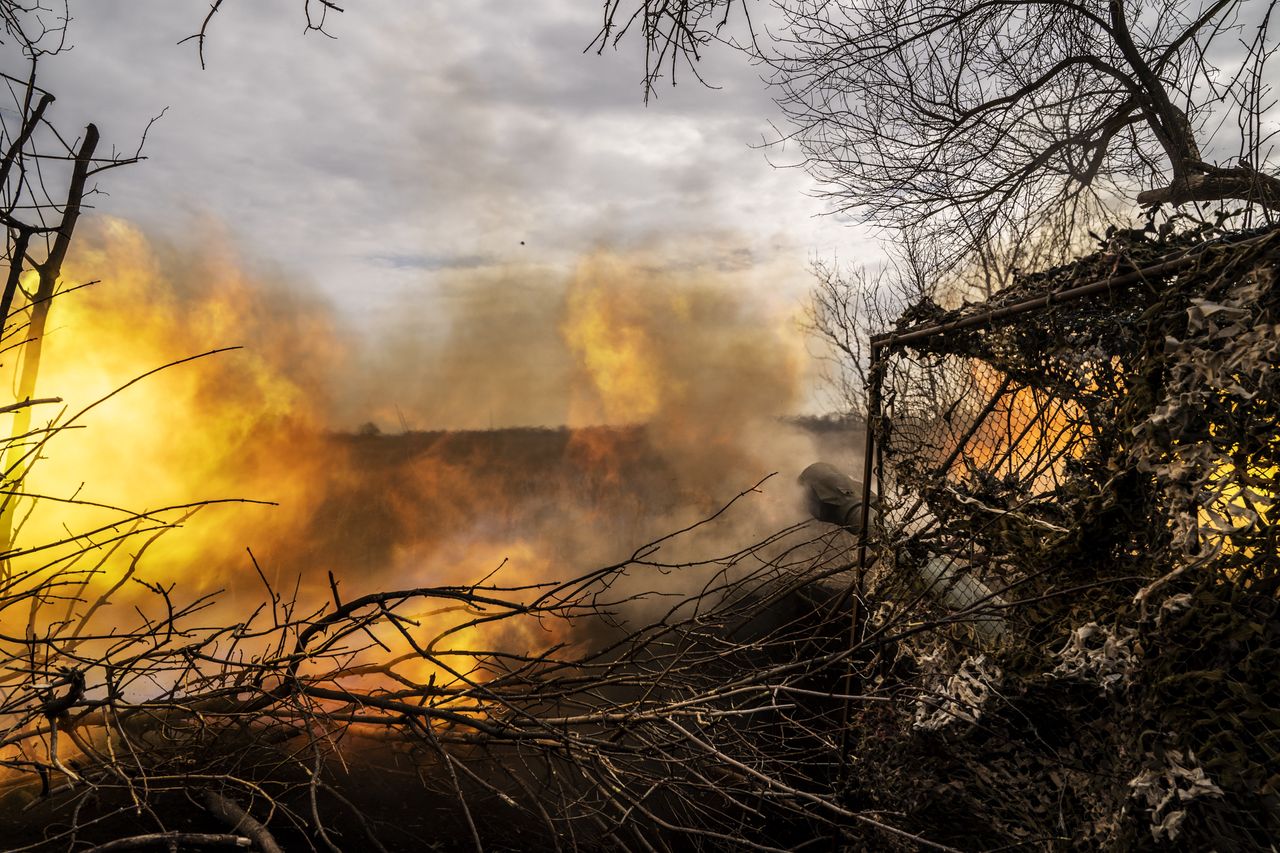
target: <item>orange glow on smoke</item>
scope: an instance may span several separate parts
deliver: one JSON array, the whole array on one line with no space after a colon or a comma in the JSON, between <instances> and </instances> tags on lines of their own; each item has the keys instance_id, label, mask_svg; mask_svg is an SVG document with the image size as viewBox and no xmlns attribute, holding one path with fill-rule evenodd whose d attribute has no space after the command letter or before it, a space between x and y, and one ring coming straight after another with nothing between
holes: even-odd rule
<instances>
[{"instance_id":1,"label":"orange glow on smoke","mask_svg":"<svg viewBox=\"0 0 1280 853\"><path fill-rule=\"evenodd\" d=\"M61 396L65 403L38 409L34 425L57 424L141 374L175 360L235 344L245 348L182 364L148 377L89 411L77 424L54 435L22 485L25 492L45 496L22 507L14 545L21 550L56 542L66 543L12 560L12 571L92 571L86 594L91 597L122 580L146 539L138 536L112 549L120 535L153 522L118 524L127 514L98 503L137 513L209 499L240 498L274 502L277 506L236 503L208 506L185 520L181 511L163 517L183 524L148 546L135 576L150 583L174 584L181 600L226 588L210 617L254 607L266 594L245 550L251 546L278 593L289 595L299 579L305 600L328 599L327 571L337 574L348 597L380 587L467 584L507 561L495 583L516 584L542 578L548 563L516 535L493 534L480 545L467 537L474 523L464 512L484 503L502 512L500 485L474 476L467 466L429 458L409 466L397 488L381 496L396 528L377 565L363 564L361 548L343 548L360 533L365 508L349 495L370 493L348 446L326 435L326 377L345 355L327 311L297 300L248 275L227 249L205 248L194 258L178 258L125 222L106 220L87 236L64 272L67 285L94 278L103 282L59 297L52 306L36 394ZM123 610L150 596L128 583L115 596ZM335 519L328 508L337 500L350 512ZM420 627L431 638L444 627L429 621ZM25 618L25 613L0 613L0 619ZM475 630L460 640L479 641Z\"/></svg>"},{"instance_id":2,"label":"orange glow on smoke","mask_svg":"<svg viewBox=\"0 0 1280 853\"><path fill-rule=\"evenodd\" d=\"M275 365L287 358L323 366L338 355L330 348L333 337L320 317L301 315L274 336L263 334L264 298L228 257L212 252L184 272L201 280L200 288L165 280L155 249L136 229L109 219L64 268L64 285L99 279L103 282L56 298L51 309L36 393L60 396L64 404L39 408L34 424L60 423L132 379L169 362L257 337L253 347L174 367L142 381L91 410L71 428L53 436L24 483L24 490L50 498L35 502L15 538L16 547L29 547L117 521L123 514L102 508L61 502L70 499L108 504L137 513L207 499L243 497L278 502L287 509L268 518L266 507L242 505L208 508L179 535L165 535L151 550L152 576L201 593L226 584L234 561L243 565L243 541L232 547L227 530L261 530L268 524L290 529L307 498L305 471L314 467L320 405L298 379L280 372ZM137 543L103 566L90 587L114 584ZM96 548L80 560L81 564L98 560ZM86 541L53 552L66 555Z\"/></svg>"},{"instance_id":3,"label":"orange glow on smoke","mask_svg":"<svg viewBox=\"0 0 1280 853\"><path fill-rule=\"evenodd\" d=\"M776 421L794 400L804 345L782 320L746 310L725 282L670 281L603 253L584 260L568 284L557 329L577 373L567 395L570 429L355 437L329 435L330 396L350 357L329 309L247 271L215 234L193 253L154 242L128 223L100 219L85 224L63 276L67 287L94 278L103 283L60 296L53 305L36 394L66 401L36 410L35 424L59 423L130 380L169 362L230 345L245 348L180 365L149 377L93 409L73 428L54 435L23 489L49 498L24 507L15 541L20 549L70 539L63 545L14 559L14 571L91 570L86 595L107 590L124 578L145 540L112 541L129 527L108 528L125 516L94 502L138 512L208 499L249 498L279 505L227 504L206 507L146 548L135 577L170 586L181 601L225 588L226 593L202 619L207 624L242 618L266 597L246 550L250 546L275 592L317 605L330 599L328 573L333 571L346 601L373 590L472 583L501 567L489 582L507 587L535 583L626 558L639 544L685 526L775 469L809 463L814 450ZM498 647L528 652L560 641L543 624L510 621L446 637L442 648ZM414 638L426 643L470 614L444 606L420 612ZM128 583L98 617L133 620L132 605L150 596ZM752 517L742 537L757 536L777 518ZM413 674L425 678L431 666L414 664ZM794 521L789 502L777 517ZM27 616L0 612L0 623Z\"/></svg>"},{"instance_id":4,"label":"orange glow on smoke","mask_svg":"<svg viewBox=\"0 0 1280 853\"><path fill-rule=\"evenodd\" d=\"M1091 429L1085 421L1085 411L1074 401L1059 398L1034 388L1016 385L1006 392L969 439L951 471L962 476L966 464L998 479L1014 478L1029 495L1052 487L1057 482L1066 459L1079 457L1087 448ZM953 427L957 432L950 447L938 447L940 464L962 438L1003 378L999 371L984 362L973 361L970 367L975 388L990 389L973 396L973 411L956 421L964 427Z\"/></svg>"},{"instance_id":5,"label":"orange glow on smoke","mask_svg":"<svg viewBox=\"0 0 1280 853\"><path fill-rule=\"evenodd\" d=\"M664 381L656 345L648 329L652 316L639 291L620 291L609 286L608 279L619 274L615 264L606 259L596 259L583 266L570 289L567 300L567 317L562 329L564 339L587 375L595 392L593 400L575 399L576 410L570 413L570 423L642 423L650 420L661 407ZM679 309L679 300L661 299L672 312Z\"/></svg>"}]
</instances>

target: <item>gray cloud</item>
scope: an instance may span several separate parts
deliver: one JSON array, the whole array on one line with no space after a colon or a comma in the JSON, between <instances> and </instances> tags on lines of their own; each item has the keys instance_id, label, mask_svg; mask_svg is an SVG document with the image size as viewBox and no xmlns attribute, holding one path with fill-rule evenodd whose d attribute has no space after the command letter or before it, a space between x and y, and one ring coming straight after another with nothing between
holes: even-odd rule
<instances>
[{"instance_id":1,"label":"gray cloud","mask_svg":"<svg viewBox=\"0 0 1280 853\"><path fill-rule=\"evenodd\" d=\"M333 40L301 32L298 3L228 2L214 22L202 73L192 44L176 44L198 27L204 4L149 0L118 4L72 0L74 50L47 62L43 81L59 95L55 118L68 128L92 119L118 148L131 148L149 118L169 106L147 143L148 162L105 177L98 209L130 219L165 238L188 238L209 219L221 222L246 255L289 270L333 302L340 316L358 330L404 325L407 300L425 336L446 328L458 271L533 264L563 277L583 254L602 247L627 251L648 247L665 262L742 270L744 286L799 295L807 287L807 258L861 240L821 212L802 171L771 168L764 154L749 147L767 133L772 106L755 70L731 53L711 57L704 73L721 89L705 90L690 77L644 106L641 85L642 61L634 45L620 53L582 54L597 26L598 5L574 0L440 4L387 0L332 17Z\"/></svg>"},{"instance_id":2,"label":"gray cloud","mask_svg":"<svg viewBox=\"0 0 1280 853\"><path fill-rule=\"evenodd\" d=\"M422 254L371 255L367 260L373 264L399 270L408 269L433 271L444 270L459 270L474 269L493 265L495 258L490 255L468 255L434 256Z\"/></svg>"}]
</instances>

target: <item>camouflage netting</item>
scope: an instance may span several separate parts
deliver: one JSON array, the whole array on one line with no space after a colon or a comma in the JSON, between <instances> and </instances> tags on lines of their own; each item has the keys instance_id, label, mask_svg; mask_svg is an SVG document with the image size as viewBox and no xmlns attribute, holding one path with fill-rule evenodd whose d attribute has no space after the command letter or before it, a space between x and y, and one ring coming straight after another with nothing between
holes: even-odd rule
<instances>
[{"instance_id":1,"label":"camouflage netting","mask_svg":"<svg viewBox=\"0 0 1280 853\"><path fill-rule=\"evenodd\" d=\"M929 303L909 310L894 336L981 314L981 324L884 345L879 366L884 401L874 427L882 505L868 598L881 603L873 624L898 637L899 706L865 711L852 753L850 803L902 814L926 837L968 850L1014 844L1047 847L1266 849L1280 833L1280 558L1274 510L1280 454L1280 230L1224 235L1203 228L1186 233L1111 232L1098 252L1067 266L1023 277L990 303L946 312ZM1080 299L1050 297L1104 278L1115 284ZM1035 297L1039 305L996 320L990 313Z\"/></svg>"}]
</instances>

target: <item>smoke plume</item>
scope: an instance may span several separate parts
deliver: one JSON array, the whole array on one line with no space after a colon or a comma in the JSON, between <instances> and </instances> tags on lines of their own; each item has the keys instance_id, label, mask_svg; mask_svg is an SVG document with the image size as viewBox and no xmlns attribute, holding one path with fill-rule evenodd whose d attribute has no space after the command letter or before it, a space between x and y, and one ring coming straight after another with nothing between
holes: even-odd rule
<instances>
[{"instance_id":1,"label":"smoke plume","mask_svg":"<svg viewBox=\"0 0 1280 853\"><path fill-rule=\"evenodd\" d=\"M167 369L122 392L85 415L82 428L57 434L28 480L30 492L142 510L212 498L244 497L278 504L209 506L150 548L141 573L197 592L227 587L232 602L261 597L261 581L245 549L251 548L268 582L323 591L328 571L357 588L471 582L501 565L505 582L543 580L629 555L636 546L701 518L772 471L783 475L725 522L706 548L745 544L799 518L790 483L816 455L809 437L779 419L798 404L805 375L804 349L791 313L737 284L741 271L726 263L658 265L648 251L594 251L565 272L533 264L458 270L437 276L431 297L409 297L399 325L375 335L355 336L338 313L285 275L253 268L212 225L188 245L156 241L122 221L100 219L85 229L65 283L101 282L58 298L40 377L40 393L61 395L72 413L140 374L172 361L225 346L244 347ZM108 523L112 513L99 507L41 503L18 535L27 545ZM131 555L122 553L103 561L95 584L114 584Z\"/></svg>"}]
</instances>

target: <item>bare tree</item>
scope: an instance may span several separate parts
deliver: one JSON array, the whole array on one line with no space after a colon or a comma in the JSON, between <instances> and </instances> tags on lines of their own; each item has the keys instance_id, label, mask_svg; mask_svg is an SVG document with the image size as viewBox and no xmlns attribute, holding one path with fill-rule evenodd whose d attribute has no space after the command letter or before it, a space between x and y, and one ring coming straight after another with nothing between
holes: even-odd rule
<instances>
[{"instance_id":1,"label":"bare tree","mask_svg":"<svg viewBox=\"0 0 1280 853\"><path fill-rule=\"evenodd\" d=\"M845 268L835 262L815 261L812 266L815 282L805 314L804 329L816 344L815 358L822 364L824 385L834 398L830 402L836 410L864 414L870 355L869 338L888 329L907 308L932 297L937 292L937 283L931 274L935 268L928 257L926 246L909 244L882 266Z\"/></svg>"},{"instance_id":2,"label":"bare tree","mask_svg":"<svg viewBox=\"0 0 1280 853\"><path fill-rule=\"evenodd\" d=\"M232 622L206 618L219 605L209 597L184 601L171 585L149 580L148 545L199 507L172 507L141 515L122 512L115 526L137 551L126 573L100 593L91 590L95 549L75 546L59 560L28 559L0 596L0 815L13 829L9 839L39 850L238 845L268 851L309 843L328 849L382 849L407 842L488 848L668 850L695 848L781 850L788 831L799 838L839 836L945 849L873 809L850 806L839 796L838 716L848 701L890 704L896 685L848 698L840 686L852 661L867 662L885 642L883 634L850 648L843 605L845 554L825 535L800 526L707 562L670 561L662 553L713 519L643 547L623 562L553 582L510 587L492 575L473 585L375 591L351 595L331 576L329 600L314 603L264 584L263 604ZM394 801L369 798L372 785ZM885 630L912 630L904 619ZM389 822L410 803L409 816Z\"/></svg>"},{"instance_id":3,"label":"bare tree","mask_svg":"<svg viewBox=\"0 0 1280 853\"><path fill-rule=\"evenodd\" d=\"M736 42L766 64L795 139L833 207L890 227L928 227L932 237L969 250L997 237L1011 223L1048 225L1073 205L1111 212L1134 202L1143 206L1241 200L1269 212L1280 209L1280 181L1269 172L1272 126L1264 119L1275 104L1267 72L1275 49L1273 3L1215 0L1194 6L1177 0L958 0L944 4L916 0L776 0L771 41L760 41L755 27ZM750 24L751 0L645 4L628 17L610 0L600 38L618 40L632 27L648 46L651 86L655 61L694 60L705 44L722 40L735 10Z\"/></svg>"},{"instance_id":4,"label":"bare tree","mask_svg":"<svg viewBox=\"0 0 1280 853\"><path fill-rule=\"evenodd\" d=\"M646 4L609 0L595 45L615 44L633 33L647 46L646 91L714 45L742 51L764 68L787 121L778 142L796 143L832 210L856 215L889 236L889 261L880 268L847 270L832 262L818 264L808 326L827 360L829 383L841 405L861 409L867 338L890 329L903 309L929 301L953 306L967 299L988 299L1022 271L1062 265L1092 242L1091 229L1132 220L1146 207L1149 225L1162 205L1172 220L1203 218L1204 210L1170 211L1205 204L1238 209L1244 222L1274 219L1280 207L1280 180L1273 175L1275 3L1211 0L1193 5L1177 0L960 0L938 3L927 0L718 0Z\"/></svg>"},{"instance_id":5,"label":"bare tree","mask_svg":"<svg viewBox=\"0 0 1280 853\"><path fill-rule=\"evenodd\" d=\"M837 208L859 208L892 225L932 224L933 235L952 234L960 246L979 246L1000 234L1009 222L1047 224L1067 206L1082 200L1106 209L1129 197L1144 205L1237 199L1280 208L1280 181L1260 170L1268 135L1246 120L1234 166L1208 164L1201 151L1214 110L1255 112L1265 92L1261 69L1274 49L1269 43L1270 5L1257 23L1240 68L1253 71L1226 78L1208 62L1217 40L1239 35L1246 3L1219 1L1189 13L1185 3L960 2L944 4L870 2L853 5L809 1L788 6L788 33L775 63L782 102L811 166Z\"/></svg>"},{"instance_id":6,"label":"bare tree","mask_svg":"<svg viewBox=\"0 0 1280 853\"><path fill-rule=\"evenodd\" d=\"M62 268L87 199L97 191L91 180L101 172L141 160L141 143L133 154L99 153L99 131L93 123L86 126L81 137L69 139L51 123L48 114L55 95L37 85L37 73L42 61L66 49L67 6L0 2L0 19L6 48L17 51L16 59L27 66L22 77L0 72L0 81L9 105L0 111L0 219L5 229L5 245L0 261L4 268L4 285L0 300L3 350L21 357L15 385L15 401L4 409L15 413L2 471L7 490L0 504L0 561L11 548L18 502L25 473L35 459L47 433L32 429L32 406L59 400L34 398L48 317L55 298L75 287L61 281Z\"/></svg>"},{"instance_id":7,"label":"bare tree","mask_svg":"<svg viewBox=\"0 0 1280 853\"><path fill-rule=\"evenodd\" d=\"M313 32L329 35L326 29L326 24L330 13L340 13L345 10L331 0L302 0L303 12L305 23L305 32ZM201 21L198 31L182 40L182 42L195 41L199 60L202 68L206 67L205 48L210 28L216 15L223 10L224 0L212 0L205 16Z\"/></svg>"}]
</instances>

